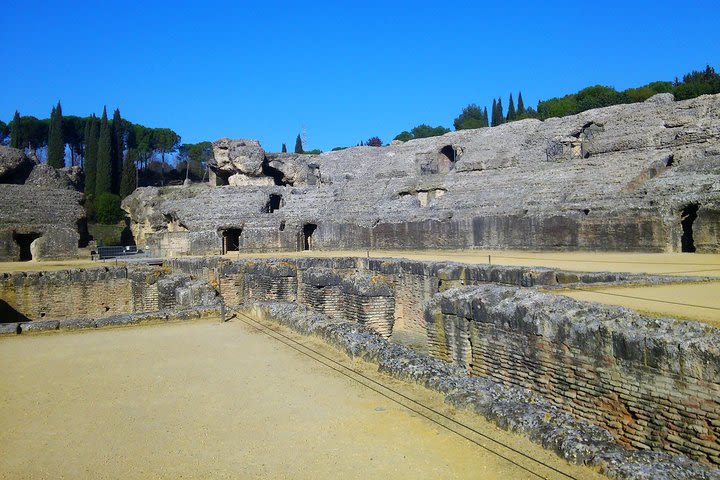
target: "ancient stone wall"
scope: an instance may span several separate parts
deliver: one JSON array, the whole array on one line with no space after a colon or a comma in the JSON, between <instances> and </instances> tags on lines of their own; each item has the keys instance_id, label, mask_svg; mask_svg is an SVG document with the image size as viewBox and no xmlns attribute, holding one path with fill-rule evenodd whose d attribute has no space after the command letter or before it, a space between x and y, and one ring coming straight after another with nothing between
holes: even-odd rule
<instances>
[{"instance_id":1,"label":"ancient stone wall","mask_svg":"<svg viewBox=\"0 0 720 480\"><path fill-rule=\"evenodd\" d=\"M134 312L145 312L208 304L216 292L205 282L193 282L188 275L176 273L172 274L160 268L136 267L99 267L94 268L44 272L24 272L0 274L0 323L14 323L30 321L73 319L95 319Z\"/></svg>"},{"instance_id":2,"label":"ancient stone wall","mask_svg":"<svg viewBox=\"0 0 720 480\"><path fill-rule=\"evenodd\" d=\"M522 288L483 285L451 290L435 296L426 307L427 332L431 355L464 367L470 374L493 379L505 385L514 385L538 392L560 408L610 431L621 444L632 448L663 450L684 454L716 465L720 465L720 331L702 324L644 317L619 307L609 307L586 303Z\"/></svg>"},{"instance_id":3,"label":"ancient stone wall","mask_svg":"<svg viewBox=\"0 0 720 480\"><path fill-rule=\"evenodd\" d=\"M123 201L123 208L131 214L135 236L162 254L221 254L226 250L247 252L313 250L508 248L518 249L671 252L720 252L720 176L717 166L720 156L720 94L675 102L671 95L659 95L645 102L590 110L572 116L542 120L527 119L490 128L462 130L436 137L397 142L385 147L356 147L314 155L267 155L257 141L223 139L215 144L216 162L209 167L228 181L226 186L195 185L188 188L140 188Z\"/></svg>"},{"instance_id":4,"label":"ancient stone wall","mask_svg":"<svg viewBox=\"0 0 720 480\"><path fill-rule=\"evenodd\" d=\"M426 262L396 259L374 259L345 257L331 258L291 258L276 260L228 260L220 257L170 259L166 263L170 269L218 284L226 303L233 305L251 299L298 301L328 315L331 310L343 310L343 304L354 310L362 308L352 304L353 291L343 291L341 280L357 272L366 272L388 284L392 290L394 318L391 328L426 335L424 308L434 295L451 288L488 282L528 287L537 286L555 286L574 283L668 281L668 278L618 273L577 273L538 267L516 267L497 265L470 265L447 262Z\"/></svg>"},{"instance_id":5,"label":"ancient stone wall","mask_svg":"<svg viewBox=\"0 0 720 480\"><path fill-rule=\"evenodd\" d=\"M87 243L86 215L82 205L83 195L79 192L82 175L77 168L55 169L45 164L39 164L29 158L20 150L0 145L0 261L13 261L61 259L78 257L78 247Z\"/></svg>"},{"instance_id":6,"label":"ancient stone wall","mask_svg":"<svg viewBox=\"0 0 720 480\"><path fill-rule=\"evenodd\" d=\"M157 293L147 294L153 288L142 288L143 292L128 279L127 270L123 267L102 267L100 268L67 270L52 272L22 272L10 274L0 274L0 298L5 304L4 315L11 315L13 310L26 319L33 320L73 318L91 318L135 311L134 300L138 299L141 306L144 298L151 302L153 297L157 311ZM11 319L1 321L17 321Z\"/></svg>"},{"instance_id":7,"label":"ancient stone wall","mask_svg":"<svg viewBox=\"0 0 720 480\"><path fill-rule=\"evenodd\" d=\"M563 410L610 431L620 444L633 449L652 449L685 454L702 461L720 466L720 332L713 327L696 323L644 317L622 308L596 305L538 291L532 287L557 285L561 283L638 280L644 276L600 273L582 274L544 269L382 259L305 259L237 261L224 264L222 276L235 287L227 301L246 303L257 301L295 301L336 319L366 326L390 339L395 330L406 330L425 336L431 356L457 365L471 375L488 378L505 385L532 389ZM174 260L177 269L202 272L214 260Z\"/></svg>"}]
</instances>

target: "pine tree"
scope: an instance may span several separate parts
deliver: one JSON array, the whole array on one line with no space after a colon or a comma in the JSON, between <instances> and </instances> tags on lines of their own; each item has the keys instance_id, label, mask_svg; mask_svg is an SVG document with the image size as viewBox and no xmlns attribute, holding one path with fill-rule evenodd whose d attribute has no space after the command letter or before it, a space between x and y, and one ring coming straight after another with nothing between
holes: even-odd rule
<instances>
[{"instance_id":1,"label":"pine tree","mask_svg":"<svg viewBox=\"0 0 720 480\"><path fill-rule=\"evenodd\" d=\"M517 117L521 116L525 113L525 109L522 97L522 93L520 91L518 95L517 108Z\"/></svg>"},{"instance_id":2,"label":"pine tree","mask_svg":"<svg viewBox=\"0 0 720 480\"><path fill-rule=\"evenodd\" d=\"M108 121L106 107L103 108L103 115L100 124L100 130L98 144L95 194L97 196L107 192L112 192L112 136L111 127Z\"/></svg>"},{"instance_id":3,"label":"pine tree","mask_svg":"<svg viewBox=\"0 0 720 480\"><path fill-rule=\"evenodd\" d=\"M88 122L87 133L85 139L85 157L84 162L85 184L85 192L86 196L90 196L94 195L95 191L97 172L98 135L99 135L97 118L94 113Z\"/></svg>"},{"instance_id":4,"label":"pine tree","mask_svg":"<svg viewBox=\"0 0 720 480\"><path fill-rule=\"evenodd\" d=\"M285 143L283 143L282 146L281 152L283 153L287 153L287 148Z\"/></svg>"},{"instance_id":5,"label":"pine tree","mask_svg":"<svg viewBox=\"0 0 720 480\"><path fill-rule=\"evenodd\" d=\"M137 171L134 160L135 154L129 150L127 154L124 162L119 192L121 199L123 199L129 195L135 190L137 182Z\"/></svg>"},{"instance_id":6,"label":"pine tree","mask_svg":"<svg viewBox=\"0 0 720 480\"><path fill-rule=\"evenodd\" d=\"M295 150L294 150L296 154L300 154L304 153L303 148L301 136L298 133L296 140L295 146Z\"/></svg>"},{"instance_id":7,"label":"pine tree","mask_svg":"<svg viewBox=\"0 0 720 480\"><path fill-rule=\"evenodd\" d=\"M512 94L510 94L509 101L507 116L507 121L511 121L515 120L516 116L516 112L513 99Z\"/></svg>"},{"instance_id":8,"label":"pine tree","mask_svg":"<svg viewBox=\"0 0 720 480\"><path fill-rule=\"evenodd\" d=\"M111 167L112 189L112 193L119 193L122 172L124 167L123 160L123 152L124 148L122 122L119 109L114 110L111 133Z\"/></svg>"},{"instance_id":9,"label":"pine tree","mask_svg":"<svg viewBox=\"0 0 720 480\"><path fill-rule=\"evenodd\" d=\"M47 159L48 165L49 165L55 168L64 168L65 164L64 155L65 145L63 136L62 119L62 112L59 100L57 106L52 109L48 136Z\"/></svg>"},{"instance_id":10,"label":"pine tree","mask_svg":"<svg viewBox=\"0 0 720 480\"><path fill-rule=\"evenodd\" d=\"M20 114L16 110L11 124L10 147L20 149L22 142L20 131Z\"/></svg>"}]
</instances>

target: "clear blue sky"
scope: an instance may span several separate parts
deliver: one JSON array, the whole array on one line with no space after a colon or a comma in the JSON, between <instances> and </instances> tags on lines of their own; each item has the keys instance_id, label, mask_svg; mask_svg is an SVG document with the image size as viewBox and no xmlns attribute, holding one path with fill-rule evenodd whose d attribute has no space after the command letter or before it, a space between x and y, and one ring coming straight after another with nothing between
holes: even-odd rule
<instances>
[{"instance_id":1,"label":"clear blue sky","mask_svg":"<svg viewBox=\"0 0 720 480\"><path fill-rule=\"evenodd\" d=\"M353 145L376 134L386 143L401 131L422 123L448 126L468 102L488 105L501 94L505 106L509 94L522 90L526 105L535 106L538 100L568 93L596 83L622 89L656 80L668 80L709 64L720 69L720 4L715 1L591 2L537 2L520 0L506 6L482 6L484 2L424 1L404 2L269 2L179 2L103 2L3 0L0 10L2 65L0 76L0 120L9 121L17 108L22 114L48 118L52 104L61 99L64 114L85 115L119 107L124 118L147 126L173 128L187 143L226 137L258 138L268 151L278 151L284 141L290 150L302 126L307 130L308 149Z\"/></svg>"}]
</instances>

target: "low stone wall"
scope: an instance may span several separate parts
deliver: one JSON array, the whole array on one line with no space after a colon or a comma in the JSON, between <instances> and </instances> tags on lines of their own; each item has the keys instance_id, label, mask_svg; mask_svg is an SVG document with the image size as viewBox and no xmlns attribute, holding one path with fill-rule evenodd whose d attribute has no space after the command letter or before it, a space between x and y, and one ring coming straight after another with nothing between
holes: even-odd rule
<instances>
[{"instance_id":1,"label":"low stone wall","mask_svg":"<svg viewBox=\"0 0 720 480\"><path fill-rule=\"evenodd\" d=\"M294 303L274 302L260 302L245 304L240 312L252 318L282 323L301 333L316 335L343 350L351 357L359 357L367 361L377 363L380 371L401 379L415 382L444 394L447 402L459 408L468 408L494 422L500 427L526 436L569 461L598 467L602 473L613 479L626 480L689 479L706 480L720 478L720 470L713 470L690 460L686 457L660 452L627 450L618 445L608 431L561 410L536 392L512 385L504 385L489 378L469 377L464 368L416 352L404 346L390 343L376 332L364 326L331 318Z\"/></svg>"},{"instance_id":2,"label":"low stone wall","mask_svg":"<svg viewBox=\"0 0 720 480\"><path fill-rule=\"evenodd\" d=\"M425 309L431 355L452 362L474 375L537 391L559 408L611 431L620 444L633 448L662 450L684 454L711 464L720 465L720 332L712 327L697 323L644 317L622 308L597 305L522 288L484 285L450 290L434 297Z\"/></svg>"},{"instance_id":3,"label":"low stone wall","mask_svg":"<svg viewBox=\"0 0 720 480\"><path fill-rule=\"evenodd\" d=\"M394 307L394 319L390 328L412 332L419 335L425 335L426 329L424 307L435 294L452 288L489 282L527 287L539 286L550 287L580 283L596 283L643 282L656 283L683 280L675 278L607 272L587 273L572 272L538 267L520 267L484 264L472 265L449 262L423 262L410 260L342 257L334 258L294 258L267 260L231 260L222 257L180 258L167 260L166 266L173 270L207 280L220 288L227 304L241 303L246 299L264 300L275 299L291 301L295 297L301 303L327 313L323 302L335 302L338 309L342 289L338 284L327 284L328 273L318 274L315 269L327 269L340 276L334 282L360 271L380 278L391 287ZM320 287L315 293L309 286Z\"/></svg>"},{"instance_id":4,"label":"low stone wall","mask_svg":"<svg viewBox=\"0 0 720 480\"><path fill-rule=\"evenodd\" d=\"M697 323L647 318L618 307L602 306L537 292L534 286L554 286L564 282L599 282L636 280L655 281L654 277L611 274L579 274L543 269L381 259L305 259L276 261L232 261L222 267L222 284L230 282L235 290L225 299L231 303L273 300L297 302L340 320L366 326L388 339L396 329L412 330L426 339L431 356L456 364L471 375L536 391L560 409L607 429L625 447L683 453L710 464L720 465L720 332L712 327ZM186 270L198 269L197 260L177 260L175 264Z\"/></svg>"},{"instance_id":5,"label":"low stone wall","mask_svg":"<svg viewBox=\"0 0 720 480\"><path fill-rule=\"evenodd\" d=\"M303 280L299 294L299 303L306 305L314 310L327 315L335 317L341 315L343 311L343 297L341 283L342 279L340 275L331 269L319 267L311 267L303 273Z\"/></svg>"},{"instance_id":6,"label":"low stone wall","mask_svg":"<svg viewBox=\"0 0 720 480\"><path fill-rule=\"evenodd\" d=\"M24 272L0 274L0 323L17 323L33 321L76 319L94 319L136 312L156 311L201 304L216 295L206 282L193 282L188 274L175 273L160 268L144 267L118 267L114 266L44 272Z\"/></svg>"},{"instance_id":7,"label":"low stone wall","mask_svg":"<svg viewBox=\"0 0 720 480\"><path fill-rule=\"evenodd\" d=\"M0 323L0 336L23 334L32 334L49 333L61 331L84 330L90 329L160 323L170 321L180 321L219 316L219 307L211 305L177 309L146 312L114 315L96 319L91 318L35 321L20 323Z\"/></svg>"}]
</instances>

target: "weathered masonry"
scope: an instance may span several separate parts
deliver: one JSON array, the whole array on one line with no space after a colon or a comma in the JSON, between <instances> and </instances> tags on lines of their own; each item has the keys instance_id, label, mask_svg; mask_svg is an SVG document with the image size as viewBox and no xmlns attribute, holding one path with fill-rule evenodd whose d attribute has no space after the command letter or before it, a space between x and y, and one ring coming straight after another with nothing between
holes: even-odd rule
<instances>
[{"instance_id":1,"label":"weathered masonry","mask_svg":"<svg viewBox=\"0 0 720 480\"><path fill-rule=\"evenodd\" d=\"M74 258L78 256L78 248L86 245L88 241L85 210L82 205L84 196L78 191L82 176L79 167L56 170L46 164L41 164L25 155L22 151L0 145L0 261L19 261Z\"/></svg>"},{"instance_id":2,"label":"weathered masonry","mask_svg":"<svg viewBox=\"0 0 720 480\"><path fill-rule=\"evenodd\" d=\"M103 319L135 313L177 310L184 308L214 305L215 291L205 282L198 282L183 274L173 274L160 268L134 267L99 267L45 272L24 272L0 274L0 323L4 327L3 331L10 333L21 330L68 328L80 328L104 323Z\"/></svg>"},{"instance_id":3,"label":"weathered masonry","mask_svg":"<svg viewBox=\"0 0 720 480\"><path fill-rule=\"evenodd\" d=\"M594 274L578 275L546 269L488 266L470 266L438 262L341 258L268 261L173 260L173 269L212 279L220 272L221 291L228 305L258 301L283 301L296 302L345 321L368 326L386 338L392 338L396 330L422 335L432 356L457 365L471 375L537 392L558 408L611 432L616 441L627 448L682 453L708 464L720 465L720 332L711 325L645 317L622 308L587 303L535 290L532 286L555 285L559 283L636 280L640 277L617 274Z\"/></svg>"},{"instance_id":4,"label":"weathered masonry","mask_svg":"<svg viewBox=\"0 0 720 480\"><path fill-rule=\"evenodd\" d=\"M164 256L242 252L324 250L497 248L510 249L637 251L650 252L720 252L720 94L675 102L670 94L662 94L640 103L590 110L577 115L540 121L528 119L491 128L455 131L439 137L397 142L385 147L357 147L314 155L267 153L256 140L226 138L214 142L213 183L175 188L140 188L124 201L138 245Z\"/></svg>"},{"instance_id":5,"label":"weathered masonry","mask_svg":"<svg viewBox=\"0 0 720 480\"><path fill-rule=\"evenodd\" d=\"M219 314L219 299L294 326L304 332L315 332L350 352L378 362L381 369L441 391L454 405L469 406L507 427L524 434L573 461L597 465L614 478L637 478L641 468L644 478L672 470L677 478L716 478L720 471L707 469L720 464L720 331L705 324L644 317L618 307L601 306L537 291L535 287L574 283L668 281L662 277L599 273L579 274L551 269L359 258L307 258L280 260L229 261L214 257L170 260L162 267L131 266L4 274L0 278L0 334L7 335L195 318ZM416 340L416 351L401 344L408 335ZM705 468L678 454L703 462Z\"/></svg>"}]
</instances>

